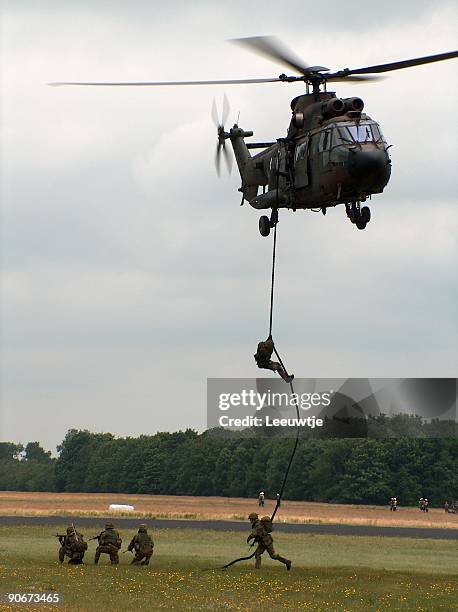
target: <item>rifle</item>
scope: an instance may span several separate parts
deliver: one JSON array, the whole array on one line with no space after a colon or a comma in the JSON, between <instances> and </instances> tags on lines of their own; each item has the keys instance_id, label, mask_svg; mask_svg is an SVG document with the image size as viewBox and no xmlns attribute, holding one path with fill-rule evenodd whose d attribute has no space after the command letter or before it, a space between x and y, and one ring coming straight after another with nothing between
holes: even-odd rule
<instances>
[{"instance_id":1,"label":"rifle","mask_svg":"<svg viewBox=\"0 0 458 612\"><path fill-rule=\"evenodd\" d=\"M66 536L64 535L58 534L54 534L54 537L58 538L60 544L63 545L63 541L64 541Z\"/></svg>"},{"instance_id":2,"label":"rifle","mask_svg":"<svg viewBox=\"0 0 458 612\"><path fill-rule=\"evenodd\" d=\"M123 551L122 550L122 554L124 554L128 552L134 552L128 549L127 549Z\"/></svg>"},{"instance_id":3,"label":"rifle","mask_svg":"<svg viewBox=\"0 0 458 612\"><path fill-rule=\"evenodd\" d=\"M97 540L99 541L101 537L102 533L101 531L101 533L89 539L88 542L94 540L98 539Z\"/></svg>"}]
</instances>

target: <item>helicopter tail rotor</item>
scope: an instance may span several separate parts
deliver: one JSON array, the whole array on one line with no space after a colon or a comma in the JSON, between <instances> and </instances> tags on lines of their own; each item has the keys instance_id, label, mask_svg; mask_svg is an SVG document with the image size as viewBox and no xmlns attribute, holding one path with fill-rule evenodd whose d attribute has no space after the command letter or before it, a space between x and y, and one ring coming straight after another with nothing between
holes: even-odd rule
<instances>
[{"instance_id":1,"label":"helicopter tail rotor","mask_svg":"<svg viewBox=\"0 0 458 612\"><path fill-rule=\"evenodd\" d=\"M221 122L220 122L215 99L213 99L212 110L212 118L217 130L217 138L218 136L215 158L215 165L218 176L220 175L221 155L223 155L229 173L231 173L232 167L232 155L230 151L226 146L226 139L230 137L229 133L225 132L224 125L226 123L230 110L229 103L226 94L224 94L223 101L223 106Z\"/></svg>"}]
</instances>

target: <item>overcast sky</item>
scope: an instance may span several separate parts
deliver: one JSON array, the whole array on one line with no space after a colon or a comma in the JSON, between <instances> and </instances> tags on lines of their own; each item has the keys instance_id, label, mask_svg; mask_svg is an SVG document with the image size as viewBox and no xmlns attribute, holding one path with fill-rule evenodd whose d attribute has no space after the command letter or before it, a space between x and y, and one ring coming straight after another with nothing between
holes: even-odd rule
<instances>
[{"instance_id":1,"label":"overcast sky","mask_svg":"<svg viewBox=\"0 0 458 612\"><path fill-rule=\"evenodd\" d=\"M369 65L448 51L456 48L457 3L444 1L327 2L242 2L70 1L1 2L1 320L0 439L20 441L38 440L52 450L71 427L130 435L205 426L206 377L257 377L253 355L258 341L267 336L271 241L258 236L258 211L240 204L238 172L217 178L214 167L216 136L210 113L213 95L220 104L225 90L231 103L231 118L262 141L284 136L290 119L289 100L302 92L301 84L179 88L50 88L44 83L61 80L171 80L276 77L284 68L225 41L234 37L276 34L307 62L336 69ZM457 336L456 303L456 88L457 61L452 61L399 71L380 83L338 86L338 96L362 96L369 115L378 121L392 148L393 173L385 193L372 199L373 220L363 233L350 224L341 205L324 216L310 212L281 212L278 241L278 271L274 336L290 370L302 377L384 377L455 376Z\"/></svg>"}]
</instances>

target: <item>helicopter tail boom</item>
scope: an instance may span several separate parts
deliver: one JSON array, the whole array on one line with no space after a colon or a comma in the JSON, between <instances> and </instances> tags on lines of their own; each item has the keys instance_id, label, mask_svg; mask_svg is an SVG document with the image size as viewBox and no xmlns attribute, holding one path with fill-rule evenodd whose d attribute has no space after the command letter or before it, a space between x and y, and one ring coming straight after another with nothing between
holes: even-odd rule
<instances>
[{"instance_id":1,"label":"helicopter tail boom","mask_svg":"<svg viewBox=\"0 0 458 612\"><path fill-rule=\"evenodd\" d=\"M229 131L228 136L230 138L237 164L242 181L242 185L241 190L246 201L251 202L257 195L258 187L267 183L267 178L264 172L262 164L257 164L251 154L244 139L253 135L253 131L244 131L235 124Z\"/></svg>"}]
</instances>

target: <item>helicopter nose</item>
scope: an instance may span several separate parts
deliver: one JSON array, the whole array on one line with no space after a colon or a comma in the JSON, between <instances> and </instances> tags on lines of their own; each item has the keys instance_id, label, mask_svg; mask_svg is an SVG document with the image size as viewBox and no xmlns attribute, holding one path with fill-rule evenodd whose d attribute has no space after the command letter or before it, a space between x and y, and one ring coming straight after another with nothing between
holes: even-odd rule
<instances>
[{"instance_id":1,"label":"helicopter nose","mask_svg":"<svg viewBox=\"0 0 458 612\"><path fill-rule=\"evenodd\" d=\"M388 156L384 150L376 149L362 149L358 150L349 150L349 171L351 176L355 179L361 181L385 185L388 181L390 174L390 168Z\"/></svg>"}]
</instances>

